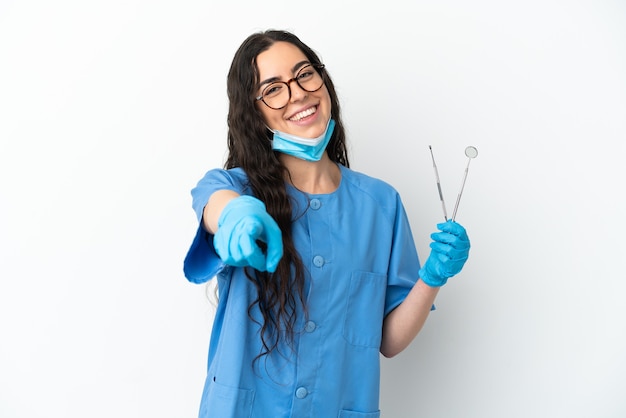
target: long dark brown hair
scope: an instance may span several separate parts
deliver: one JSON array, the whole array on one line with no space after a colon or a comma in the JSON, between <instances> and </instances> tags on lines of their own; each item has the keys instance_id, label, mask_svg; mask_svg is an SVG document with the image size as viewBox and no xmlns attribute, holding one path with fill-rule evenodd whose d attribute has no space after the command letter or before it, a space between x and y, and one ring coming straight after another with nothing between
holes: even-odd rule
<instances>
[{"instance_id":1,"label":"long dark brown hair","mask_svg":"<svg viewBox=\"0 0 626 418\"><path fill-rule=\"evenodd\" d=\"M241 45L234 56L227 78L227 91L229 99L228 126L228 155L225 165L226 169L240 167L246 172L252 192L265 203L268 213L275 219L282 232L284 253L275 273L262 272L250 269L246 270L247 277L256 285L258 297L248 308L248 314L252 320L251 311L256 304L262 315L261 334L263 349L257 359L272 352L284 337L288 343L293 342L298 304L306 311L304 292L305 270L303 263L294 245L292 234L292 204L287 193L285 181L289 175L287 169L280 161L277 154L271 147L271 133L255 103L255 97L258 93L259 75L256 60L257 56L276 42L288 42L298 47L312 64L322 64L317 54L292 33L284 31L269 30L250 35ZM349 167L344 128L341 118L338 98L328 71L320 70L331 99L331 116L335 121L334 131L327 147L327 153L332 161Z\"/></svg>"}]
</instances>

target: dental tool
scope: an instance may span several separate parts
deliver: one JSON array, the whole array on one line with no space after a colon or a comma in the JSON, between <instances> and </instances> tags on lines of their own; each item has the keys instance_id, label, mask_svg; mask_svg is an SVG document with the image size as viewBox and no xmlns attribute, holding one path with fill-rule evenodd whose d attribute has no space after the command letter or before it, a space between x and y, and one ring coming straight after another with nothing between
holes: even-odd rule
<instances>
[{"instance_id":1,"label":"dental tool","mask_svg":"<svg viewBox=\"0 0 626 418\"><path fill-rule=\"evenodd\" d=\"M462 182L453 211L451 219L453 221L455 220L459 205L466 181L471 160L477 157L478 151L476 147L472 146L468 146L465 150L465 155L469 158L465 169L463 178ZM432 146L429 145L429 147L433 164L439 196L441 202L445 220L448 221L447 212L443 195L438 171L435 161L433 153Z\"/></svg>"},{"instance_id":2,"label":"dental tool","mask_svg":"<svg viewBox=\"0 0 626 418\"><path fill-rule=\"evenodd\" d=\"M435 173L437 186L440 199L442 206L443 211L445 220L448 221L446 208L441 186L437 167L435 161L432 149L432 146L429 145L429 147L433 164L434 171Z\"/></svg>"},{"instance_id":3,"label":"dental tool","mask_svg":"<svg viewBox=\"0 0 626 418\"><path fill-rule=\"evenodd\" d=\"M464 188L468 173L469 167L471 160L477 157L478 153L478 149L472 146L468 146L465 150L465 154L468 158L461 187L459 192L457 198L453 212L452 218L453 222L455 220L459 204Z\"/></svg>"}]
</instances>

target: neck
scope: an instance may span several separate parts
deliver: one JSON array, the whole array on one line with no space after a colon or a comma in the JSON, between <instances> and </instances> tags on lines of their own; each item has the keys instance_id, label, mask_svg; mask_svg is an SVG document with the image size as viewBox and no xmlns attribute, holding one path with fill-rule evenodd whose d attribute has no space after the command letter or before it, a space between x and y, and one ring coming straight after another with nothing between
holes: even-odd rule
<instances>
[{"instance_id":1,"label":"neck","mask_svg":"<svg viewBox=\"0 0 626 418\"><path fill-rule=\"evenodd\" d=\"M341 173L337 164L331 161L325 152L320 161L312 162L304 160L285 154L280 154L281 161L289 171L289 178L287 179L294 187L303 192L311 194L326 194L334 192L339 186L341 179Z\"/></svg>"}]
</instances>

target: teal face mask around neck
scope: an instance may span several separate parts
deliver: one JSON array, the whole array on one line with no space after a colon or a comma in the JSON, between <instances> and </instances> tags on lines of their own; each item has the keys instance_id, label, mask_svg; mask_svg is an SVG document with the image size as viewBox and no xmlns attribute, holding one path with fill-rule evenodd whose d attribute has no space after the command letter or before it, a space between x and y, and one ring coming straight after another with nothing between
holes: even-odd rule
<instances>
[{"instance_id":1,"label":"teal face mask around neck","mask_svg":"<svg viewBox=\"0 0 626 418\"><path fill-rule=\"evenodd\" d=\"M316 138L304 138L274 130L272 130L273 136L272 146L273 150L299 158L308 161L319 161L324 153L332 135L334 129L335 123L334 119L329 119L326 129L322 135Z\"/></svg>"}]
</instances>

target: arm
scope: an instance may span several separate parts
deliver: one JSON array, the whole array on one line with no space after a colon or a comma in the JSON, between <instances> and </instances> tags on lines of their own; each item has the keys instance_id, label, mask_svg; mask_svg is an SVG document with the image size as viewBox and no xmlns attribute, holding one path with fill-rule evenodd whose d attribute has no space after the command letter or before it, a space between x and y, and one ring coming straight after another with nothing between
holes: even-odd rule
<instances>
[{"instance_id":1,"label":"arm","mask_svg":"<svg viewBox=\"0 0 626 418\"><path fill-rule=\"evenodd\" d=\"M382 341L380 351L385 357L392 357L404 350L417 335L423 326L428 316L440 287L431 287L425 284L422 280L418 280L403 302L387 315L383 324L383 328Z\"/></svg>"},{"instance_id":2,"label":"arm","mask_svg":"<svg viewBox=\"0 0 626 418\"><path fill-rule=\"evenodd\" d=\"M219 190L213 193L207 198L207 193L198 187L199 193L194 198L194 209L200 219L200 223L193 241L185 257L183 267L184 273L188 280L194 283L205 283L217 274L223 268L223 264L213 244L213 240L209 235L215 235L213 231L217 229L217 223L223 209L230 200L239 194L228 190Z\"/></svg>"},{"instance_id":3,"label":"arm","mask_svg":"<svg viewBox=\"0 0 626 418\"><path fill-rule=\"evenodd\" d=\"M469 256L470 242L464 227L455 222L448 221L437 225L440 232L433 233L431 237L433 241L430 245L431 253L423 267L419 271L419 279L408 294L404 301L388 314L383 323L383 332L380 352L387 357L392 357L404 350L420 331L427 318L433 303L440 287L446 284L447 280L460 272Z\"/></svg>"},{"instance_id":4,"label":"arm","mask_svg":"<svg viewBox=\"0 0 626 418\"><path fill-rule=\"evenodd\" d=\"M239 196L239 194L230 190L218 190L212 194L203 210L202 224L206 231L212 234L216 234L218 227L218 220L225 206L233 199Z\"/></svg>"}]
</instances>

